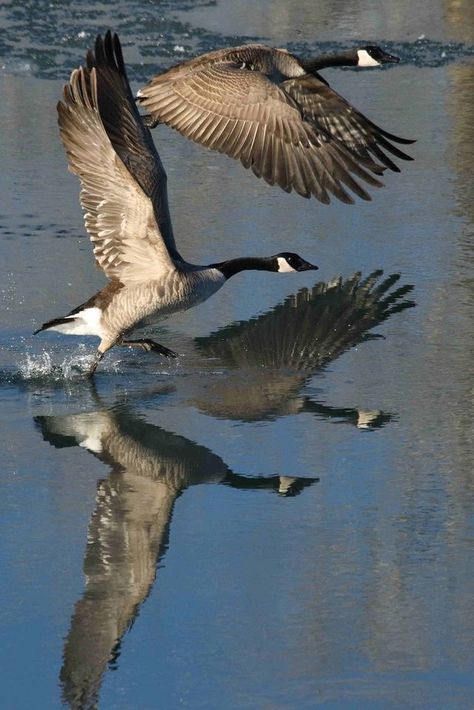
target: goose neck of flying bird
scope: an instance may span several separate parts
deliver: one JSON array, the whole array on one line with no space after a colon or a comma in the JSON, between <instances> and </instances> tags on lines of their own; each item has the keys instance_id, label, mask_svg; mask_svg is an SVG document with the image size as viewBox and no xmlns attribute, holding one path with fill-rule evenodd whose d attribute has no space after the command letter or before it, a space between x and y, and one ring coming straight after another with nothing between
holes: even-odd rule
<instances>
[{"instance_id":1,"label":"goose neck of flying bird","mask_svg":"<svg viewBox=\"0 0 474 710\"><path fill-rule=\"evenodd\" d=\"M341 66L358 66L358 54L353 50L347 50L349 51L323 55L310 59L301 59L300 64L307 73L313 73L325 68Z\"/></svg>"},{"instance_id":2,"label":"goose neck of flying bird","mask_svg":"<svg viewBox=\"0 0 474 710\"><path fill-rule=\"evenodd\" d=\"M218 263L211 264L210 267L217 269L228 279L239 272L247 270L258 270L278 272L279 266L275 257L242 257Z\"/></svg>"}]
</instances>

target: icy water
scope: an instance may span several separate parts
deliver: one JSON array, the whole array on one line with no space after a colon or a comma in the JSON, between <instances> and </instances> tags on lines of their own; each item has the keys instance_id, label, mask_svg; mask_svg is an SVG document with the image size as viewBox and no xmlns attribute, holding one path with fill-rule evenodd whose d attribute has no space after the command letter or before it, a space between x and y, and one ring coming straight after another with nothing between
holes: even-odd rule
<instances>
[{"instance_id":1,"label":"icy water","mask_svg":"<svg viewBox=\"0 0 474 710\"><path fill-rule=\"evenodd\" d=\"M0 554L0 705L8 710L55 707L154 710L159 708L338 709L418 708L467 710L474 708L474 451L473 447L474 321L474 146L474 13L471 1L421 3L303 2L77 2L38 1L0 4L0 259L1 267L0 390L1 401ZM69 174L57 131L55 107L71 69L81 63L97 32L110 27L120 32L134 89L160 69L200 51L255 39L309 53L375 41L403 58L401 64L384 71L326 71L331 85L387 130L418 139L400 175L389 174L371 203L321 205L268 187L231 160L196 147L163 126L153 134L168 174L174 229L181 252L197 263L291 249L320 265L319 273L281 276L251 273L236 277L211 301L149 332L181 355L173 364L150 354L115 349L106 357L92 386L81 374L95 351L95 342L51 334L30 335L39 324L81 303L105 283L93 264L79 206L77 180Z\"/></svg>"}]
</instances>

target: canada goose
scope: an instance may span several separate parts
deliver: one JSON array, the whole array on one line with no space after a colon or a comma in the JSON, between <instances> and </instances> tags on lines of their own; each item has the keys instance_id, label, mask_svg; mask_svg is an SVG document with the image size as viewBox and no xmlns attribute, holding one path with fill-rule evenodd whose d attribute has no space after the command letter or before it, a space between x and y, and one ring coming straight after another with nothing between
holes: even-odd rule
<instances>
[{"instance_id":1,"label":"canada goose","mask_svg":"<svg viewBox=\"0 0 474 710\"><path fill-rule=\"evenodd\" d=\"M110 471L98 482L95 507L90 519L84 563L85 587L82 597L76 604L65 642L61 675L64 703L71 708L88 708L97 707L102 679L122 637L131 626L154 583L160 559L164 558L169 542L169 530L175 501L187 487L199 484L222 484L238 489L273 490L281 496L290 497L315 483L319 479L281 476L245 476L232 471L220 457L204 446L144 421L129 407L115 406L108 410L103 406L96 411L65 415L36 417L35 422L45 440L57 448L76 446L86 449L105 464Z\"/></svg>"},{"instance_id":2,"label":"canada goose","mask_svg":"<svg viewBox=\"0 0 474 710\"><path fill-rule=\"evenodd\" d=\"M115 345L132 345L175 358L177 353L149 339L129 340L123 337L138 326L199 304L218 291L231 276L244 270L262 270L276 272L299 272L318 268L294 253L286 252L263 258L241 258L203 266L188 263L180 256L175 244L168 205L166 175L150 134L140 118L127 78L118 36L109 33L96 39L95 53L88 51L87 66L74 70L64 90L64 101L58 104L59 125L70 168L81 180L81 204L85 213L85 226L93 243L96 260L110 281L104 288L65 316L46 322L36 332L48 329L72 335L94 335L100 338L97 354L89 374L93 374L104 353Z\"/></svg>"},{"instance_id":3,"label":"canada goose","mask_svg":"<svg viewBox=\"0 0 474 710\"><path fill-rule=\"evenodd\" d=\"M410 144L414 141L395 136L378 127L332 89L316 71L328 66L353 65L365 66L398 61L378 48L367 46L353 52L305 60L283 50L259 44L248 45L213 51L177 65L151 79L137 94L137 100L147 112L146 122L151 128L158 123L165 123L194 141L236 159L271 185L276 184L289 193L292 189L307 198L313 195L323 203L329 203L331 193L347 204L354 201L345 186L363 199L369 200L370 196L355 178L363 180L373 187L383 185L372 174L381 175L385 168L400 172L387 152L405 160L412 159L392 143Z\"/></svg>"}]
</instances>

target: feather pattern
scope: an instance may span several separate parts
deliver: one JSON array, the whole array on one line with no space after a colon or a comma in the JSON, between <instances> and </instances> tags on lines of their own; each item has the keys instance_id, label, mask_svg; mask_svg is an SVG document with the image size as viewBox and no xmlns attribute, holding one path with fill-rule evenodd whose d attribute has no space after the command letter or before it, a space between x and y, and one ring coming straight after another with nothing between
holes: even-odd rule
<instances>
[{"instance_id":1,"label":"feather pattern","mask_svg":"<svg viewBox=\"0 0 474 710\"><path fill-rule=\"evenodd\" d=\"M128 149L127 157L122 158L108 136L100 117L96 68L73 70L69 84L65 85L63 102L58 104L60 134L68 157L70 171L79 176L81 183L80 201L84 212L85 225L93 244L96 261L110 279L119 279L123 282L148 280L173 267L169 252L177 254L167 204L166 177L147 129L130 114L132 106L124 105L121 110L123 131L117 139L123 147ZM141 137L147 144L147 151L140 155L136 146ZM100 101L105 104L108 94ZM131 178L131 166L135 179ZM89 65L93 61L89 54ZM140 184L136 177L137 173L140 177Z\"/></svg>"},{"instance_id":2,"label":"feather pattern","mask_svg":"<svg viewBox=\"0 0 474 710\"><path fill-rule=\"evenodd\" d=\"M227 279L243 270L263 270L275 272L304 271L317 268L294 253L284 252L271 257L247 257L204 266L185 262L177 251L172 230L167 198L166 175L148 129L144 124L135 105L127 78L118 36L107 32L104 38L97 37L94 52L88 52L87 66L74 71L64 91L64 99L58 106L60 132L68 157L70 170L80 177L81 185L81 202L97 262L109 278L109 283L86 302L63 317L50 320L37 330L56 330L69 334L99 336L100 340L97 356L89 374L93 374L103 354L115 344L137 345L146 350L154 350L165 356L177 356L171 350L149 339L124 340L124 336L138 327L199 304L220 289ZM209 131L219 140L227 123L214 125L201 116L198 124L194 123L194 131ZM179 116L183 126L191 125L197 115L192 106L186 106ZM233 151L239 150L243 139L241 127L234 123L231 138ZM273 180L274 165L266 161L265 174ZM273 135L268 133L268 142L273 142Z\"/></svg>"},{"instance_id":3,"label":"feather pattern","mask_svg":"<svg viewBox=\"0 0 474 710\"><path fill-rule=\"evenodd\" d=\"M412 159L394 146L391 142L412 142L387 133L366 118L333 90L317 73L308 73L303 61L285 50L254 44L211 52L178 65L155 77L137 93L138 101L148 111L148 124L165 123L192 140L241 161L243 165L270 184L276 184L289 193L292 189L306 198L313 195L322 202L330 202L330 193L348 204L354 200L345 187L367 201L371 196L359 185L358 178L374 187L382 184L374 175L381 175L386 167L396 171L400 170L385 151L405 160Z\"/></svg>"}]
</instances>

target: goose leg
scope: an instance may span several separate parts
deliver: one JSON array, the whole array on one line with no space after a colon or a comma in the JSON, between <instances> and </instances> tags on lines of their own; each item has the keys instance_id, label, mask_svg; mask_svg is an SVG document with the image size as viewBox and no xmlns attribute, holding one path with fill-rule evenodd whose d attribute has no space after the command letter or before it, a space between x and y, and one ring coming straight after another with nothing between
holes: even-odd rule
<instances>
[{"instance_id":1,"label":"goose leg","mask_svg":"<svg viewBox=\"0 0 474 710\"><path fill-rule=\"evenodd\" d=\"M176 358L178 357L177 353L154 341L150 339L146 339L128 340L123 339L117 344L121 345L135 347L139 347L148 352L152 351L160 354L166 357Z\"/></svg>"},{"instance_id":2,"label":"goose leg","mask_svg":"<svg viewBox=\"0 0 474 710\"><path fill-rule=\"evenodd\" d=\"M98 350L94 361L90 369L87 373L87 377L92 378L99 364L103 357L104 353L99 350Z\"/></svg>"}]
</instances>

